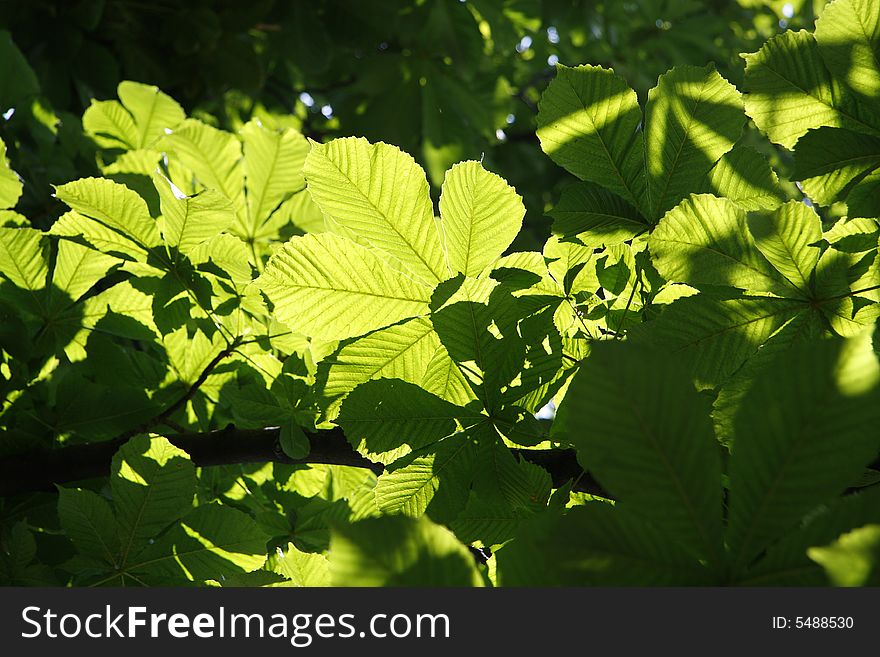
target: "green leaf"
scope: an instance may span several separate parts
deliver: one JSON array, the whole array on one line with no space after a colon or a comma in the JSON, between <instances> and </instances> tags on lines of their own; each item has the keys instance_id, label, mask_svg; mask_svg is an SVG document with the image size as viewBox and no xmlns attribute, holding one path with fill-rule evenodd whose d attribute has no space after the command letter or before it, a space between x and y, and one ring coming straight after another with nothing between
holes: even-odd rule
<instances>
[{"instance_id":1,"label":"green leaf","mask_svg":"<svg viewBox=\"0 0 880 657\"><path fill-rule=\"evenodd\" d=\"M319 366L318 383L322 383L321 395L329 401L328 408L329 420L335 416L339 400L361 384L374 378L397 379L419 385L425 376L439 346L439 341L431 323L426 318L415 317L352 340L344 344L333 354L324 359Z\"/></svg>"},{"instance_id":2,"label":"green leaf","mask_svg":"<svg viewBox=\"0 0 880 657\"><path fill-rule=\"evenodd\" d=\"M795 164L792 176L800 181L806 195L813 201L821 205L827 206L845 197L851 185L880 166L880 138L839 128L822 127L808 131L795 145Z\"/></svg>"},{"instance_id":3,"label":"green leaf","mask_svg":"<svg viewBox=\"0 0 880 657\"><path fill-rule=\"evenodd\" d=\"M434 524L424 517L416 520L402 516L385 516L366 519L350 525L339 525L332 529L329 557L331 582L335 586L415 586L419 587L482 586L482 579L469 552L449 530Z\"/></svg>"},{"instance_id":4,"label":"green leaf","mask_svg":"<svg viewBox=\"0 0 880 657\"><path fill-rule=\"evenodd\" d=\"M427 365L425 373L420 385L424 390L458 406L466 406L477 398L461 371L442 344L438 344L437 348Z\"/></svg>"},{"instance_id":5,"label":"green leaf","mask_svg":"<svg viewBox=\"0 0 880 657\"><path fill-rule=\"evenodd\" d=\"M522 526L515 540L497 552L499 583L503 586L635 586L706 585L712 581L705 568L666 532L660 530L651 522L615 506L596 502L570 509L563 517L545 514Z\"/></svg>"},{"instance_id":6,"label":"green leaf","mask_svg":"<svg viewBox=\"0 0 880 657\"><path fill-rule=\"evenodd\" d=\"M95 142L100 147L110 149L134 150L139 139L138 130L131 115L122 104L117 101L99 101L92 99L90 105L83 114L83 129Z\"/></svg>"},{"instance_id":7,"label":"green leaf","mask_svg":"<svg viewBox=\"0 0 880 657\"><path fill-rule=\"evenodd\" d=\"M433 295L431 321L449 355L456 363L470 386L490 412L498 410L506 402L516 402L554 379L561 365L560 351L552 348L561 341L549 313L523 318L521 306L508 290L491 279L475 279L459 277L442 284Z\"/></svg>"},{"instance_id":8,"label":"green leaf","mask_svg":"<svg viewBox=\"0 0 880 657\"><path fill-rule=\"evenodd\" d=\"M594 291L583 287L582 283L584 267L594 257L594 248L583 245L579 242L562 241L556 236L552 234L545 244L542 253L546 265L545 272L538 266L535 271L544 278L547 271L552 278L552 282L556 284L555 296L563 293L567 295L585 291ZM544 280L531 288L537 291L545 292Z\"/></svg>"},{"instance_id":9,"label":"green leaf","mask_svg":"<svg viewBox=\"0 0 880 657\"><path fill-rule=\"evenodd\" d=\"M481 433L473 489L482 499L499 506L503 505L516 509L523 509L534 512L545 508L551 492L551 480L549 474L541 467L515 457L511 450L498 439L497 432L487 425L474 430Z\"/></svg>"},{"instance_id":10,"label":"green leaf","mask_svg":"<svg viewBox=\"0 0 880 657\"><path fill-rule=\"evenodd\" d=\"M428 185L423 171L409 155L386 143L371 144L362 138L342 138L323 144L313 143L304 167L309 192L326 216L332 220L343 234L350 236L383 254L393 267L432 285L449 277L441 228L433 217Z\"/></svg>"},{"instance_id":11,"label":"green leaf","mask_svg":"<svg viewBox=\"0 0 880 657\"><path fill-rule=\"evenodd\" d=\"M7 30L0 30L0 61L4 62L0 73L0 111L4 112L11 108L17 108L21 102L39 93L40 89L38 81L34 72L21 52L16 46Z\"/></svg>"},{"instance_id":12,"label":"green leaf","mask_svg":"<svg viewBox=\"0 0 880 657\"><path fill-rule=\"evenodd\" d=\"M726 361L724 351L718 350L718 371L725 374L712 380L708 387L719 387L712 414L717 440L728 447L734 440L733 420L742 400L758 373L772 365L774 359L800 341L818 338L827 333L821 314L804 304L792 310L798 314L784 313L774 316L765 328L756 323L750 338L750 348L743 350L743 360L731 355L730 362ZM735 299L726 303L736 303ZM679 321L684 322L684 316Z\"/></svg>"},{"instance_id":13,"label":"green leaf","mask_svg":"<svg viewBox=\"0 0 880 657\"><path fill-rule=\"evenodd\" d=\"M46 286L48 273L47 256L47 251L42 232L31 228L0 228L0 272L15 285L20 288L33 291L42 289Z\"/></svg>"},{"instance_id":14,"label":"green leaf","mask_svg":"<svg viewBox=\"0 0 880 657\"><path fill-rule=\"evenodd\" d=\"M875 102L880 90L880 7L870 0L838 0L828 5L816 22L815 37L822 57L832 75L844 81L846 85L862 96Z\"/></svg>"},{"instance_id":15,"label":"green leaf","mask_svg":"<svg viewBox=\"0 0 880 657\"><path fill-rule=\"evenodd\" d=\"M528 519L534 517L534 511L521 506L515 507L508 504L501 504L497 502L489 502L472 492L465 507L449 525L461 542L470 544L478 541L487 546L501 545L514 537L519 527Z\"/></svg>"},{"instance_id":16,"label":"green leaf","mask_svg":"<svg viewBox=\"0 0 880 657\"><path fill-rule=\"evenodd\" d=\"M231 388L227 394L233 417L238 428L263 428L269 426L285 426L289 421L292 413L290 408L280 405L278 399L260 382L246 384L237 389ZM198 372L200 368L196 367L191 370Z\"/></svg>"},{"instance_id":17,"label":"green leaf","mask_svg":"<svg viewBox=\"0 0 880 657\"><path fill-rule=\"evenodd\" d=\"M6 146L3 140L0 138L0 208L11 208L15 206L22 193L23 183L16 173L10 168L6 156Z\"/></svg>"},{"instance_id":18,"label":"green leaf","mask_svg":"<svg viewBox=\"0 0 880 657\"><path fill-rule=\"evenodd\" d=\"M880 283L880 269L872 265L876 263L876 253L849 253L829 247L820 257L815 273L814 289L818 308L828 320L833 330L846 338L859 333L869 325L874 325L880 307L877 303L877 287ZM854 295L853 291L867 287L868 298ZM859 277L860 271L866 275Z\"/></svg>"},{"instance_id":19,"label":"green leaf","mask_svg":"<svg viewBox=\"0 0 880 657\"><path fill-rule=\"evenodd\" d=\"M773 209L782 203L784 199L777 176L763 155L750 147L736 147L723 156L707 174L704 191L711 193L716 196L728 198L747 211Z\"/></svg>"},{"instance_id":20,"label":"green leaf","mask_svg":"<svg viewBox=\"0 0 880 657\"><path fill-rule=\"evenodd\" d=\"M632 206L641 207L645 188L643 138L639 131L642 115L635 92L611 70L596 66L587 65L570 68L558 64L556 78L551 82L542 96L537 117L538 135L543 150L558 164L582 180L594 182L623 198Z\"/></svg>"},{"instance_id":21,"label":"green leaf","mask_svg":"<svg viewBox=\"0 0 880 657\"><path fill-rule=\"evenodd\" d=\"M272 571L283 576L289 580L293 586L304 587L324 587L330 585L329 572L329 564L327 558L321 554L302 552L295 547L293 543L288 543L285 549L277 548L277 556L270 555L270 563Z\"/></svg>"},{"instance_id":22,"label":"green leaf","mask_svg":"<svg viewBox=\"0 0 880 657\"><path fill-rule=\"evenodd\" d=\"M731 149L742 131L745 121L740 93L712 67L679 66L660 76L657 86L650 90L646 109L645 158L647 169L648 217L659 218L693 191L715 162Z\"/></svg>"},{"instance_id":23,"label":"green leaf","mask_svg":"<svg viewBox=\"0 0 880 657\"><path fill-rule=\"evenodd\" d=\"M748 217L748 227L758 249L785 279L804 296L809 296L811 276L819 260L820 252L819 243L822 239L822 227L820 218L811 208L800 202L792 200L788 202L773 212L754 214Z\"/></svg>"},{"instance_id":24,"label":"green leaf","mask_svg":"<svg viewBox=\"0 0 880 657\"><path fill-rule=\"evenodd\" d=\"M195 468L186 453L175 447L164 438L141 435L128 441L115 455L112 462L110 483L119 526L123 563L127 563L135 550L148 540L154 538L165 528L183 515L191 508L195 491Z\"/></svg>"},{"instance_id":25,"label":"green leaf","mask_svg":"<svg viewBox=\"0 0 880 657\"><path fill-rule=\"evenodd\" d=\"M125 186L103 178L85 178L56 187L56 196L78 213L92 219L133 242L142 249L147 250L160 244L161 241L156 223L150 216L147 206L143 199Z\"/></svg>"},{"instance_id":26,"label":"green leaf","mask_svg":"<svg viewBox=\"0 0 880 657\"><path fill-rule=\"evenodd\" d=\"M875 217L880 216L880 184L880 171L875 171L861 179L852 189L847 196L848 213L850 217Z\"/></svg>"},{"instance_id":27,"label":"green leaf","mask_svg":"<svg viewBox=\"0 0 880 657\"><path fill-rule=\"evenodd\" d=\"M854 107L837 79L830 75L823 61L813 35L805 31L787 31L772 38L756 53L744 55L746 61L745 86L749 93L745 97L746 112L771 140L789 149L810 129L823 126L838 127L880 136L877 120L867 121L864 111Z\"/></svg>"},{"instance_id":28,"label":"green leaf","mask_svg":"<svg viewBox=\"0 0 880 657\"><path fill-rule=\"evenodd\" d=\"M191 118L184 121L162 140L162 144L171 150L178 161L193 172L201 184L222 194L232 203L238 217L245 217L244 172L241 164L242 156L242 147L240 141L232 134L219 130L197 120Z\"/></svg>"},{"instance_id":29,"label":"green leaf","mask_svg":"<svg viewBox=\"0 0 880 657\"><path fill-rule=\"evenodd\" d=\"M310 444L308 438L300 427L292 422L288 422L281 426L279 439L279 443L285 455L292 459L301 459L306 457L310 451Z\"/></svg>"},{"instance_id":30,"label":"green leaf","mask_svg":"<svg viewBox=\"0 0 880 657\"><path fill-rule=\"evenodd\" d=\"M463 436L453 436L436 444L398 460L379 476L375 491L378 507L385 514L401 514L412 517L418 517L427 512L432 519L438 522L448 522L465 506L477 453L472 441Z\"/></svg>"},{"instance_id":31,"label":"green leaf","mask_svg":"<svg viewBox=\"0 0 880 657\"><path fill-rule=\"evenodd\" d=\"M525 212L521 197L500 177L485 170L479 162L470 161L457 164L447 172L443 183L439 206L446 243L449 267L454 272L460 272L470 276L476 276L487 266L499 258L519 232Z\"/></svg>"},{"instance_id":32,"label":"green leaf","mask_svg":"<svg viewBox=\"0 0 880 657\"><path fill-rule=\"evenodd\" d=\"M327 233L292 238L270 260L256 284L272 300L277 317L299 333L326 340L339 340L361 335L408 318L426 313L431 289L396 270L390 268L371 251L346 238Z\"/></svg>"},{"instance_id":33,"label":"green leaf","mask_svg":"<svg viewBox=\"0 0 880 657\"><path fill-rule=\"evenodd\" d=\"M131 81L122 81L117 88L117 93L121 102L113 101L92 101L83 116L83 127L102 148L122 148L126 150L142 149L152 146L169 131L177 127L185 118L185 112L177 102L154 86Z\"/></svg>"},{"instance_id":34,"label":"green leaf","mask_svg":"<svg viewBox=\"0 0 880 657\"><path fill-rule=\"evenodd\" d=\"M70 302L77 300L96 283L110 273L120 261L115 258L68 240L59 240L55 266L53 274L53 286L66 294Z\"/></svg>"},{"instance_id":35,"label":"green leaf","mask_svg":"<svg viewBox=\"0 0 880 657\"><path fill-rule=\"evenodd\" d=\"M299 133L291 129L278 132L266 128L257 120L252 120L241 128L244 153L244 172L246 180L248 223L237 227L240 233L251 238L255 236L258 228L276 209L286 197L301 190L305 185L302 170L309 148L307 140Z\"/></svg>"},{"instance_id":36,"label":"green leaf","mask_svg":"<svg viewBox=\"0 0 880 657\"><path fill-rule=\"evenodd\" d=\"M721 489L721 465L706 404L693 387L688 371L678 359L660 352L619 344L614 346L596 345L582 369L573 380L565 397L566 405L576 404L578 413L568 412L568 439L578 448L578 461L633 512L653 522L716 566L722 562Z\"/></svg>"},{"instance_id":37,"label":"green leaf","mask_svg":"<svg viewBox=\"0 0 880 657\"><path fill-rule=\"evenodd\" d=\"M116 521L110 503L104 498L89 490L59 488L58 511L60 522L66 536L73 542L77 549L83 556L99 559L112 566L117 567L120 548L120 540L117 530Z\"/></svg>"},{"instance_id":38,"label":"green leaf","mask_svg":"<svg viewBox=\"0 0 880 657\"><path fill-rule=\"evenodd\" d=\"M731 201L706 195L692 195L665 215L651 235L648 242L653 263L662 276L669 281L686 283L698 287L702 285L724 285L752 291L771 291L786 295L793 291L788 283L770 264L756 247L747 229L745 212Z\"/></svg>"},{"instance_id":39,"label":"green leaf","mask_svg":"<svg viewBox=\"0 0 880 657\"><path fill-rule=\"evenodd\" d=\"M845 495L812 514L804 525L789 532L769 547L764 556L738 580L738 585L755 586L826 586L828 582L822 567L808 556L808 548L816 546L825 545L834 541L842 534L869 523L880 523L880 488L874 487L857 493Z\"/></svg>"},{"instance_id":40,"label":"green leaf","mask_svg":"<svg viewBox=\"0 0 880 657\"><path fill-rule=\"evenodd\" d=\"M833 544L823 547L813 547L808 550L809 557L823 566L832 585L853 587L862 586L880 586L880 524L871 524L851 531L841 536Z\"/></svg>"},{"instance_id":41,"label":"green leaf","mask_svg":"<svg viewBox=\"0 0 880 657\"><path fill-rule=\"evenodd\" d=\"M559 201L548 214L554 219L552 230L554 234L566 238L577 238L582 244L592 247L616 244L632 238L648 229L649 225L636 209L620 197L592 183L576 183L565 188Z\"/></svg>"},{"instance_id":42,"label":"green leaf","mask_svg":"<svg viewBox=\"0 0 880 657\"><path fill-rule=\"evenodd\" d=\"M68 211L55 221L48 234L86 245L100 253L124 260L139 262L145 264L148 258L147 249L134 240L98 221L85 216L75 211Z\"/></svg>"},{"instance_id":43,"label":"green leaf","mask_svg":"<svg viewBox=\"0 0 880 657\"><path fill-rule=\"evenodd\" d=\"M840 493L857 478L867 463L876 456L880 441L872 428L880 424L880 366L870 346L869 334L846 342L826 340L804 344L786 351L755 380L742 402L734 421L734 442L730 462L730 510L727 542L736 568L742 569L773 540L787 531L815 506Z\"/></svg>"},{"instance_id":44,"label":"green leaf","mask_svg":"<svg viewBox=\"0 0 880 657\"><path fill-rule=\"evenodd\" d=\"M477 415L434 396L413 384L391 379L376 379L359 386L344 400L338 420L350 442L361 452L373 460L388 463L412 451L431 444L454 434L458 430L456 418L467 417L478 419Z\"/></svg>"},{"instance_id":45,"label":"green leaf","mask_svg":"<svg viewBox=\"0 0 880 657\"><path fill-rule=\"evenodd\" d=\"M184 578L193 581L203 581L245 572L251 572L261 567L266 561L266 536L255 522L246 514L233 508L216 504L204 504L192 510L167 532L137 555L129 567L132 572L162 577Z\"/></svg>"},{"instance_id":46,"label":"green leaf","mask_svg":"<svg viewBox=\"0 0 880 657\"><path fill-rule=\"evenodd\" d=\"M163 236L167 245L176 248L183 254L189 254L198 246L226 230L232 223L235 217L231 203L220 193L209 189L192 196L185 196L164 176L153 174L153 183L159 194L161 203Z\"/></svg>"}]
</instances>

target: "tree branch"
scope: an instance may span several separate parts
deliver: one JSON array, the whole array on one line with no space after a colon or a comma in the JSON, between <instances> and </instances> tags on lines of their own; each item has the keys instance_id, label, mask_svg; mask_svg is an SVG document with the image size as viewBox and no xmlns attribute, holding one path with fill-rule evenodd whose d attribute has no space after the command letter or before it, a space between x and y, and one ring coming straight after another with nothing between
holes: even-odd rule
<instances>
[{"instance_id":1,"label":"tree branch","mask_svg":"<svg viewBox=\"0 0 880 657\"><path fill-rule=\"evenodd\" d=\"M280 429L238 429L230 425L224 429L203 433L186 433L166 436L171 443L188 453L195 465L201 467L247 463L330 464L366 468L380 475L385 466L367 459L354 450L339 428L309 434L311 449L306 458L292 459L286 456L280 446ZM112 456L130 437L123 435L107 442L68 446L52 450L36 450L0 458L0 497L22 493L53 490L55 485L109 475ZM554 486L559 487L571 480L577 480L575 490L608 497L599 484L588 475L584 475L572 449L539 450L514 449L514 453L527 461L545 468L550 473Z\"/></svg>"},{"instance_id":2,"label":"tree branch","mask_svg":"<svg viewBox=\"0 0 880 657\"><path fill-rule=\"evenodd\" d=\"M214 357L206 366L184 395L163 411L135 428L126 431L114 438L112 442L124 441L133 436L147 431L153 427L167 422L173 414L185 406L195 395L208 378L217 365L232 354L240 344L238 337Z\"/></svg>"}]
</instances>

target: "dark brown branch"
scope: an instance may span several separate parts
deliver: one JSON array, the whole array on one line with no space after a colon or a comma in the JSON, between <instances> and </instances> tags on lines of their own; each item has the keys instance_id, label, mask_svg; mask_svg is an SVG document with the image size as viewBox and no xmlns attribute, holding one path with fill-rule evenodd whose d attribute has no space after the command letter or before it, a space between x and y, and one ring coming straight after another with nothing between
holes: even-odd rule
<instances>
[{"instance_id":1,"label":"dark brown branch","mask_svg":"<svg viewBox=\"0 0 880 657\"><path fill-rule=\"evenodd\" d=\"M279 444L280 430L276 428L264 429L240 429L230 426L225 429L204 433L188 433L167 436L172 443L188 453L196 465L201 467L248 463L331 464L367 468L380 475L385 466L369 461L353 449L339 428L310 434L311 451L305 458L291 459L284 454ZM69 446L49 451L34 451L0 458L0 496L39 491L53 490L55 485L109 475L112 456L129 439L126 435L106 442ZM571 480L577 480L576 490L604 496L608 496L592 478L584 474L577 461L573 450L521 450L513 450L523 459L547 469L555 486L560 486Z\"/></svg>"},{"instance_id":2,"label":"dark brown branch","mask_svg":"<svg viewBox=\"0 0 880 657\"><path fill-rule=\"evenodd\" d=\"M188 401L192 399L217 365L233 353L240 344L239 340L235 340L215 356L207 365L181 398L157 415L138 426L123 433L116 437L114 441L124 441L133 436L147 431L153 427L167 422L172 415L185 406Z\"/></svg>"}]
</instances>

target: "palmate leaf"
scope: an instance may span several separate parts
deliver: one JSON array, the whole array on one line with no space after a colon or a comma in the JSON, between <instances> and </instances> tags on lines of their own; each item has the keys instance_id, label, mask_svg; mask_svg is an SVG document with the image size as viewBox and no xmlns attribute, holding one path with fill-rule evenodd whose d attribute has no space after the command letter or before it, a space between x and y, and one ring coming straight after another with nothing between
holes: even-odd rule
<instances>
[{"instance_id":1,"label":"palmate leaf","mask_svg":"<svg viewBox=\"0 0 880 657\"><path fill-rule=\"evenodd\" d=\"M472 279L459 276L439 286L432 298L431 321L443 345L464 376L467 383L490 413L497 411L505 404L518 402L531 393L554 380L561 366L561 351L552 347L560 344L559 335L552 323L552 313L546 313L524 318L521 306L507 288L490 279Z\"/></svg>"},{"instance_id":2,"label":"palmate leaf","mask_svg":"<svg viewBox=\"0 0 880 657\"><path fill-rule=\"evenodd\" d=\"M878 287L880 287L880 269L878 264L876 251L850 253L831 247L825 251L820 258L815 271L814 290L817 306L834 331L840 335L848 337L858 334L870 325L874 324L880 310ZM856 290L862 293L855 296Z\"/></svg>"},{"instance_id":3,"label":"palmate leaf","mask_svg":"<svg viewBox=\"0 0 880 657\"><path fill-rule=\"evenodd\" d=\"M130 81L122 81L117 88L119 101L99 101L93 100L83 115L83 128L102 148L116 148L130 150L147 148L153 145L166 134L166 130L172 130L185 119L185 112L177 102L162 92L157 87Z\"/></svg>"},{"instance_id":4,"label":"palmate leaf","mask_svg":"<svg viewBox=\"0 0 880 657\"><path fill-rule=\"evenodd\" d=\"M337 525L332 530L329 556L331 583L335 586L416 586L421 587L482 586L482 579L469 552L448 529L434 524L424 517L416 520L402 516L384 516L364 520L348 525Z\"/></svg>"},{"instance_id":5,"label":"palmate leaf","mask_svg":"<svg viewBox=\"0 0 880 657\"><path fill-rule=\"evenodd\" d=\"M670 281L685 282L691 285L717 285L730 286L748 290L777 292L783 296L797 292L764 257L756 247L746 225L746 212L731 201L707 195L692 195L663 217L648 242L653 264L664 278Z\"/></svg>"},{"instance_id":6,"label":"palmate leaf","mask_svg":"<svg viewBox=\"0 0 880 657\"><path fill-rule=\"evenodd\" d=\"M277 317L296 331L317 338L336 340L357 336L411 317L426 314L432 289L385 264L374 252L344 237L328 233L293 238L272 257L256 284L272 301Z\"/></svg>"},{"instance_id":7,"label":"palmate leaf","mask_svg":"<svg viewBox=\"0 0 880 657\"><path fill-rule=\"evenodd\" d=\"M704 567L670 535L642 516L632 514L624 507L595 502L571 509L563 516L541 514L531 522L523 524L514 541L497 552L499 583L503 586L636 586L705 585L712 581L709 571Z\"/></svg>"},{"instance_id":8,"label":"palmate leaf","mask_svg":"<svg viewBox=\"0 0 880 657\"><path fill-rule=\"evenodd\" d=\"M454 272L459 272L469 276L476 276L487 266L499 258L520 231L525 210L520 196L500 177L487 171L478 162L470 161L457 164L448 171L444 181L439 205L445 237L449 267Z\"/></svg>"},{"instance_id":9,"label":"palmate leaf","mask_svg":"<svg viewBox=\"0 0 880 657\"><path fill-rule=\"evenodd\" d=\"M644 223L652 225L689 193L698 189L720 158L732 148L745 122L740 94L711 67L678 67L661 76L656 87L650 90L643 120L636 96L621 78L600 67L584 66L573 68L558 66L556 77L542 97L538 118L538 134L544 150L556 162L583 180L597 184L640 211ZM612 219L594 216L597 210L593 193L583 198L571 195L563 205L565 213L604 230L617 240L616 229L627 225L620 217L631 218L631 211L616 202L610 203ZM732 185L732 191L743 193L742 185ZM581 202L584 217L575 215ZM725 183L725 175L721 175L718 182Z\"/></svg>"},{"instance_id":10,"label":"palmate leaf","mask_svg":"<svg viewBox=\"0 0 880 657\"><path fill-rule=\"evenodd\" d=\"M631 511L668 532L697 555L718 567L723 561L721 513L721 464L708 415L708 408L691 383L689 372L679 360L667 354L630 345L596 345L582 369L571 383L564 403L569 406L567 439L577 447L579 462Z\"/></svg>"},{"instance_id":11,"label":"palmate leaf","mask_svg":"<svg viewBox=\"0 0 880 657\"><path fill-rule=\"evenodd\" d=\"M666 277L693 285L733 285L753 292L745 297L715 292L673 302L657 320L633 330L634 336L680 354L689 360L698 386L715 387L726 382L763 351L777 335L787 341L823 332L824 316L838 334L853 335L873 320L874 307L867 298L853 305L850 272L859 259L830 248L819 258L822 240L821 223L814 210L794 200L770 212L752 214L745 222L744 212L728 200L694 196L664 217L651 239L655 266ZM696 257L692 260L678 257L672 246L686 243ZM690 225L685 216L696 216ZM659 249L652 240L663 240ZM767 291L779 296L769 298ZM705 204L691 203L707 199Z\"/></svg>"},{"instance_id":12,"label":"palmate leaf","mask_svg":"<svg viewBox=\"0 0 880 657\"><path fill-rule=\"evenodd\" d=\"M409 155L392 146L382 143L372 144L361 138L342 138L323 144L314 144L305 162L304 172L312 198L342 233L367 245L388 260L392 266L427 284L433 285L449 276L441 230L433 216L427 181L422 170Z\"/></svg>"},{"instance_id":13,"label":"palmate leaf","mask_svg":"<svg viewBox=\"0 0 880 657\"><path fill-rule=\"evenodd\" d=\"M866 429L880 423L880 367L870 345L870 333L848 341L830 340L809 343L785 352L755 380L742 402L734 420L734 442L730 462L730 514L726 540L735 569L742 570L773 540L785 533L816 505L841 492L858 477L865 465L876 455L880 442L875 432Z\"/></svg>"},{"instance_id":14,"label":"palmate leaf","mask_svg":"<svg viewBox=\"0 0 880 657\"><path fill-rule=\"evenodd\" d=\"M649 92L646 108L645 158L647 169L648 217L660 217L692 191L720 157L730 150L742 131L745 121L740 93L711 67L704 68L681 66L661 76L656 87Z\"/></svg>"},{"instance_id":15,"label":"palmate leaf","mask_svg":"<svg viewBox=\"0 0 880 657\"><path fill-rule=\"evenodd\" d=\"M819 260L822 235L821 221L816 212L799 201L790 201L773 212L752 214L748 219L748 227L758 249L784 278L805 297L810 293L811 275Z\"/></svg>"},{"instance_id":16,"label":"palmate leaf","mask_svg":"<svg viewBox=\"0 0 880 657\"><path fill-rule=\"evenodd\" d=\"M644 174L643 138L639 128L642 121L642 115L635 92L613 71L596 66L587 65L570 68L558 64L556 78L551 82L541 99L537 118L538 128L537 132L542 148L554 161L582 180L594 182L616 194L635 207L643 207L645 185Z\"/></svg>"}]
</instances>

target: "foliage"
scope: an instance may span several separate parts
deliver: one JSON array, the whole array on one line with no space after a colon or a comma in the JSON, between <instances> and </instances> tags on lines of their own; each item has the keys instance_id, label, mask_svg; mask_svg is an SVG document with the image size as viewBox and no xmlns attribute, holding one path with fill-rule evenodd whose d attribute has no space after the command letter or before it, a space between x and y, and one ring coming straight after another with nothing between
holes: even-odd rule
<instances>
[{"instance_id":1,"label":"foliage","mask_svg":"<svg viewBox=\"0 0 880 657\"><path fill-rule=\"evenodd\" d=\"M676 65L649 87L627 60L558 67L536 107L538 158L538 203L499 174L509 163L501 145L477 159L512 102L507 84L533 74L531 57L513 58L502 48L562 15L556 3L387 3L357 40L330 32L356 24L326 19L337 3L316 3L313 17L279 17L291 29L312 20L311 47L346 43L311 68L293 58L285 74L296 80L346 80L344 53L387 21L398 30L333 106L334 118L317 128L301 107L292 118L266 108L256 90L247 115L228 93L223 108L181 104L156 86L111 76L116 98L92 99L68 138L50 130L40 161L65 163L66 171L49 176L60 211L34 215L27 195L29 139L58 122L39 92L42 81L4 32L0 43L11 65L0 90L25 117L0 150L0 391L0 462L25 457L35 470L58 454L113 452L109 476L57 477L54 492L37 492L24 483L0 500L0 580L3 584L282 586L682 585L860 585L876 583L880 388L880 225L874 203L880 121L879 16L869 1L833 0L810 31L784 32L747 57L744 78L729 73L728 48L716 66ZM281 47L266 24L249 37L260 67ZM88 35L123 5L107 0L74 29ZM202 28L233 10L198 2L189 8ZM552 219L548 236L524 238L544 209ZM222 48L229 33L205 31L194 41ZM577 454L573 478L555 468L568 449ZM573 58L579 32L574 27L556 46ZM794 152L781 155L747 126L749 117L769 140ZM660 40L678 62L684 46L671 36ZM794 187L773 166L792 158ZM279 9L256 2L246 23ZM597 49L619 56L619 36ZM674 3L686 26L692 3ZM199 69L207 83L223 62ZM479 564L467 547L488 549ZM389 93L379 74L403 87ZM643 1L639 10L674 9ZM272 449L252 455L267 435ZM508 177L526 175L527 158Z\"/></svg>"},{"instance_id":2,"label":"foliage","mask_svg":"<svg viewBox=\"0 0 880 657\"><path fill-rule=\"evenodd\" d=\"M37 120L30 119L28 108L4 97L0 83L0 111L17 106L16 114L0 124L0 137L29 164L16 170L25 176L27 215L47 214L43 229L64 209L47 201L50 187L88 174L92 158L79 138L79 118L92 101L114 99L119 83L128 80L155 85L180 102L189 114L232 132L254 117L271 127L291 127L318 141L351 134L394 144L414 156L426 170L434 193L438 192L446 170L460 160L481 158L490 170L502 172L524 198L531 219L519 239L524 248L535 249L547 238L542 214L558 198L555 189L566 177L542 156L534 139L533 108L553 73L553 63L593 62L620 72L642 96L665 70L679 63L698 65L714 60L724 76L738 84L742 75L738 52L757 50L763 40L785 28L810 26L820 0L740 0L736 2L649 0L626 2L583 0L485 0L420 2L397 0L369 3L335 0L304 2L209 0L133 2L129 0L80 0L66 3L32 0L26 3L0 2L0 29L8 30L34 69L31 75L10 67L11 76L29 80Z\"/></svg>"}]
</instances>

